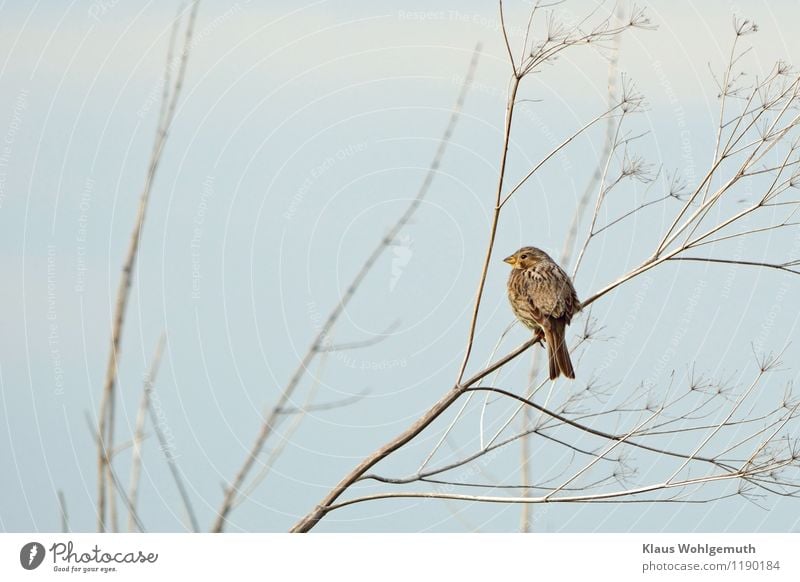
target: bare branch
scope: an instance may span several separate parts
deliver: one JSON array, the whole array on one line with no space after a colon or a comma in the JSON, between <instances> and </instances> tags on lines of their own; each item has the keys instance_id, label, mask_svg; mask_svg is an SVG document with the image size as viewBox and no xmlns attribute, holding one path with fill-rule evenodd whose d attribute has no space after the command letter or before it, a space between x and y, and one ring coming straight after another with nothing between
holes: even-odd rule
<instances>
[{"instance_id":1,"label":"bare branch","mask_svg":"<svg viewBox=\"0 0 800 582\"><path fill-rule=\"evenodd\" d=\"M162 331L155 349L150 368L145 378L140 405L137 415L134 434L132 443L133 449L130 474L129 496L132 509L136 511L142 457L141 448L144 438L144 428L147 411L150 406L150 397L158 372L165 343L166 335ZM128 516L128 531L133 531L133 511Z\"/></svg>"},{"instance_id":2,"label":"bare branch","mask_svg":"<svg viewBox=\"0 0 800 582\"><path fill-rule=\"evenodd\" d=\"M174 481L189 522L192 532L199 532L199 524L180 471L175 457L172 453L169 443L161 427L162 422L159 418L150 400L148 410L151 422L162 452Z\"/></svg>"},{"instance_id":3,"label":"bare branch","mask_svg":"<svg viewBox=\"0 0 800 582\"><path fill-rule=\"evenodd\" d=\"M756 266L780 270L796 274L800 274L800 270L791 268L793 262L781 263L782 264L753 261L749 261L733 259L720 259L708 257L671 257L667 260L674 261L691 261L730 264L735 264L749 266Z\"/></svg>"},{"instance_id":4,"label":"bare branch","mask_svg":"<svg viewBox=\"0 0 800 582\"><path fill-rule=\"evenodd\" d=\"M365 278L372 268L413 216L427 195L440 166L458 121L475 73L480 55L481 48L478 44L475 49L457 99L428 172L417 194L383 239L379 241L358 272L345 292L324 323L287 384L282 391L276 404L265 417L255 441L244 462L232 481L226 488L212 531L221 532L224 528L226 520L242 487L254 463L272 432L278 418L302 379L312 360L322 351L333 328Z\"/></svg>"},{"instance_id":5,"label":"bare branch","mask_svg":"<svg viewBox=\"0 0 800 582\"><path fill-rule=\"evenodd\" d=\"M107 474L112 487L121 498L125 506L133 516L133 520L138 530L143 533L146 531L135 509L131 504L129 499L117 475L110 458L109 459ZM87 410L84 415L90 434L97 444L100 439L90 415Z\"/></svg>"},{"instance_id":6,"label":"bare branch","mask_svg":"<svg viewBox=\"0 0 800 582\"><path fill-rule=\"evenodd\" d=\"M183 84L188 61L190 45L200 0L192 2L189 12L180 63L171 93L171 98L167 107L162 102L162 114L160 118L136 218L122 270L116 300L110 346L103 391L98 416L98 496L97 529L101 532L106 531L106 498L110 468L109 451L113 449L115 409L115 388L120 345L128 302L141 236L151 192L167 139ZM112 519L112 529L117 532L116 515L113 495L109 495L109 507ZM166 65L165 80L169 80L171 62ZM181 14L173 23L173 27L177 27L181 18ZM165 83L164 98L168 94ZM170 55L173 49L171 40Z\"/></svg>"},{"instance_id":7,"label":"bare branch","mask_svg":"<svg viewBox=\"0 0 800 582\"><path fill-rule=\"evenodd\" d=\"M59 489L57 495L59 505L59 509L61 524L61 533L67 533L70 531L69 522L69 518L67 510L66 500L63 491Z\"/></svg>"},{"instance_id":8,"label":"bare branch","mask_svg":"<svg viewBox=\"0 0 800 582\"><path fill-rule=\"evenodd\" d=\"M742 478L752 475L758 475L764 472L763 468L745 473L733 472L688 479L673 483L657 483L640 487L603 493L564 496L552 498L542 497L507 497L485 496L432 492L396 492L367 495L348 500L329 506L327 511L333 511L354 504L383 499L412 498L441 499L450 499L474 502L514 504L523 503L587 503L612 500L675 488L683 488L695 485Z\"/></svg>"},{"instance_id":9,"label":"bare branch","mask_svg":"<svg viewBox=\"0 0 800 582\"><path fill-rule=\"evenodd\" d=\"M502 33L507 51L508 57L511 65L514 72L515 77L518 76L518 72L513 56L509 41L508 34L506 28L504 16L503 4L502 0L499 0L499 13Z\"/></svg>"},{"instance_id":10,"label":"bare branch","mask_svg":"<svg viewBox=\"0 0 800 582\"><path fill-rule=\"evenodd\" d=\"M338 352L365 348L375 346L388 338L399 326L401 320L396 320L380 333L373 337L358 341L346 342L336 344L330 343L327 345L319 347L318 352Z\"/></svg>"},{"instance_id":11,"label":"bare branch","mask_svg":"<svg viewBox=\"0 0 800 582\"><path fill-rule=\"evenodd\" d=\"M307 404L301 407L288 407L278 410L278 414L303 414L311 412L326 411L349 406L363 400L371 391L366 389L354 395L336 400L328 402L316 404Z\"/></svg>"},{"instance_id":12,"label":"bare branch","mask_svg":"<svg viewBox=\"0 0 800 582\"><path fill-rule=\"evenodd\" d=\"M545 36L519 64L514 61L503 21L504 38L514 72L508 95L497 184L487 246L470 321L467 344L454 386L407 430L369 456L337 484L314 509L296 523L292 531L308 532L329 512L355 503L384 498L434 498L499 503L602 502L641 502L648 492L667 495L653 500L673 502L704 502L729 496L690 498L703 485L735 479L740 485L737 493L752 501L765 492L800 495L800 484L785 475L800 464L800 445L793 446L787 434L789 423L798 419L799 402L789 405L788 395L778 408L764 413L753 396L763 374L778 367L778 356L761 357L757 378L741 394L722 384L713 384L691 375L688 388L675 395L674 372L665 395L657 397L643 385L614 400L621 403L598 410L585 404L591 399L604 403L609 391L590 378L584 391L564 394L551 389L543 405L534 402L535 382L531 381L527 398L500 388L476 385L538 342L535 337L464 381L473 347L478 318L502 206L553 156L594 123L603 118L616 121L607 154L603 156L593 218L575 264L577 270L592 238L648 207L674 198L683 201L649 256L583 300L584 309L623 284L664 263L685 260L757 266L800 274L800 256L780 262L689 256L690 249L796 225L791 220L800 210L800 202L781 197L787 189L800 187L800 141L787 145L800 127L800 78L786 80L788 68L778 64L763 82L757 80L752 89L743 87L735 68L748 51L737 49L738 37L756 30L750 21L736 21L736 36L725 73L719 80L721 102L714 151L709 169L690 193L683 194L684 185L674 175L664 195L641 203L599 227L598 215L610 191L629 178L651 186L660 173L653 174L650 166L628 148L639 136L622 131L626 114L642 107L642 99L624 84L620 102L566 139L509 190L504 185L514 108L521 79L568 48L583 43L601 48L627 28L650 26L643 14L635 8L628 23L613 26L607 18L590 27L587 18L577 26L565 27L550 14ZM525 443L536 435L568 450L556 466L545 470L537 484L530 479L526 465L530 451L523 445L523 485L474 483L474 479L456 481L435 476L463 466L518 439ZM465 401L415 475L391 478L367 472L429 426L464 395ZM454 447L457 458L434 468L425 468L462 415L474 392L488 392L480 412L480 445L477 451L463 453ZM507 490L520 489L521 497L498 497L435 492L379 493L346 500L339 499L355 482L368 479L389 484L422 483ZM634 449L679 460L677 467L664 481L612 490L606 485L611 478L622 484L636 473L626 455ZM756 178L766 186L751 206L732 212L727 202L743 178ZM769 225L729 233L727 229L770 206L788 206L788 215L776 223L773 210ZM488 416L489 393L517 401L521 404L507 422ZM520 410L540 412L537 424L503 440L498 440ZM688 454L661 445L673 433L706 433ZM574 428L596 444L578 446L568 438L554 438L553 429ZM616 464L611 477L591 478L600 462ZM611 432L586 423L590 418L617 425ZM490 421L500 426L492 439L485 440ZM709 467L710 472L697 478L694 467ZM742 106L739 115L728 121L731 108ZM533 16L522 45L526 52ZM764 163L767 154L783 161ZM715 419L721 405L726 407L720 420ZM721 447L723 430L731 436ZM587 316L587 330L580 341L590 339ZM568 236L565 253L573 248Z\"/></svg>"}]
</instances>

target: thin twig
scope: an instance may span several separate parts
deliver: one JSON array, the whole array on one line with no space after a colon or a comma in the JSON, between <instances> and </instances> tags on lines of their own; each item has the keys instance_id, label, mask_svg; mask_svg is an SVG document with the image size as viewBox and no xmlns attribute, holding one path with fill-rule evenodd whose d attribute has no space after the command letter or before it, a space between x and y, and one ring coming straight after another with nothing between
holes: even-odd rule
<instances>
[{"instance_id":1,"label":"thin twig","mask_svg":"<svg viewBox=\"0 0 800 582\"><path fill-rule=\"evenodd\" d=\"M354 395L332 401L315 404L307 403L299 407L287 407L278 411L281 414L292 415L301 414L305 414L310 412L327 411L349 406L359 402L369 395L370 391L366 389Z\"/></svg>"},{"instance_id":2,"label":"thin twig","mask_svg":"<svg viewBox=\"0 0 800 582\"><path fill-rule=\"evenodd\" d=\"M598 182L599 186L591 221L583 244L579 252L573 270L572 277L574 280L579 269L584 255L591 240L595 234L594 230L599 214L602 205L608 192L606 188L606 181L611 162L619 143L618 139L621 131L625 116L625 112L623 112L618 121L611 140L612 145L605 160L599 181Z\"/></svg>"},{"instance_id":3,"label":"thin twig","mask_svg":"<svg viewBox=\"0 0 800 582\"><path fill-rule=\"evenodd\" d=\"M66 500L64 495L63 490L59 489L57 493L58 500L61 525L61 533L69 533L70 529L69 526L69 516L68 516Z\"/></svg>"},{"instance_id":4,"label":"thin twig","mask_svg":"<svg viewBox=\"0 0 800 582\"><path fill-rule=\"evenodd\" d=\"M399 327L400 321L396 320L389 325L385 330L373 337L360 340L335 344L330 341L326 342L330 344L319 348L319 352L337 352L360 349L377 345L389 337Z\"/></svg>"},{"instance_id":5,"label":"thin twig","mask_svg":"<svg viewBox=\"0 0 800 582\"><path fill-rule=\"evenodd\" d=\"M274 465L283 453L286 447L291 441L292 437L299 427L317 395L328 359L329 353L323 352L318 359L316 372L312 377L312 382L302 406L298 408L299 412L294 417L285 432L280 435L280 440L270 453L263 465L244 491L239 495L234 503L233 508L237 507L249 498L250 496L266 478Z\"/></svg>"},{"instance_id":6,"label":"thin twig","mask_svg":"<svg viewBox=\"0 0 800 582\"><path fill-rule=\"evenodd\" d=\"M183 84L187 67L192 35L199 5L199 0L195 0L192 4L189 14L180 63L171 93L171 99L158 126L145 180L140 197L136 220L131 235L120 278L115 305L108 360L98 416L98 478L97 529L101 532L106 531L106 495L107 495L110 459L109 451L113 450L115 411L115 390L121 339L141 236L151 192L167 139ZM113 495L109 495L109 507L114 525L116 521L114 506ZM165 80L169 79L171 63L167 62ZM172 25L176 28L180 21L179 17Z\"/></svg>"},{"instance_id":7,"label":"thin twig","mask_svg":"<svg viewBox=\"0 0 800 582\"><path fill-rule=\"evenodd\" d=\"M224 528L226 520L254 462L273 430L281 410L285 408L295 390L304 376L311 361L325 348L332 329L369 272L416 212L427 195L436 176L459 119L468 93L471 87L480 54L481 48L478 44L473 53L466 75L450 117L429 169L417 194L403 213L374 248L336 306L331 312L281 394L276 404L265 417L255 441L244 462L232 481L226 488L212 531L221 532Z\"/></svg>"},{"instance_id":8,"label":"thin twig","mask_svg":"<svg viewBox=\"0 0 800 582\"><path fill-rule=\"evenodd\" d=\"M691 456L671 450L662 449L630 440L628 435L616 435L595 429L572 420L545 408L534 402L506 390L500 388L484 386L466 388L466 392L473 391L490 391L518 401L539 411L551 417L560 422L589 434L603 438L610 441L617 441L624 440L628 445L652 452L683 459L687 459ZM720 465L719 461L712 458L704 457L700 457L695 455L690 458L715 465Z\"/></svg>"},{"instance_id":9,"label":"thin twig","mask_svg":"<svg viewBox=\"0 0 800 582\"><path fill-rule=\"evenodd\" d=\"M775 269L788 272L795 274L800 274L800 270L790 268L790 263L784 263L780 264L755 261L750 261L734 259L720 259L708 257L672 257L667 260L674 261L689 261L715 263L728 264L734 264L748 266L754 266Z\"/></svg>"},{"instance_id":10,"label":"thin twig","mask_svg":"<svg viewBox=\"0 0 800 582\"><path fill-rule=\"evenodd\" d=\"M502 33L507 51L508 55L509 61L511 65L515 76L518 76L518 71L514 59L509 41L508 34L506 28L504 16L503 4L502 0L499 0L499 12L501 28Z\"/></svg>"},{"instance_id":11,"label":"thin twig","mask_svg":"<svg viewBox=\"0 0 800 582\"><path fill-rule=\"evenodd\" d=\"M127 494L118 477L110 458L108 468L107 474L112 487L121 498L126 508L132 513L134 523L139 532L143 533L146 531L138 514L131 504ZM95 427L94 422L87 410L84 414L88 429L92 437L96 444L100 442L99 435Z\"/></svg>"},{"instance_id":12,"label":"thin twig","mask_svg":"<svg viewBox=\"0 0 800 582\"><path fill-rule=\"evenodd\" d=\"M587 209L591 194L596 185L603 180L602 168L598 166L586 186L578 202L569 228L566 235L559 260L559 264L566 269L572 260L579 227ZM607 105L610 109L617 100L617 83L619 56L619 49L622 37L620 34L613 39L612 53L609 61L607 79ZM520 469L523 485L531 484L530 445L530 438L524 436L520 442ZM614 117L608 117L604 143L599 159L605 159L612 155L614 143ZM539 352L534 352L529 373L529 391L526 398L531 399L533 386L540 371L540 363ZM520 519L520 531L527 533L532 529L532 504L523 504ZM520 405L522 409L522 433L530 430L532 408ZM622 5L617 8L616 19L620 20L622 16ZM527 496L527 487L522 493Z\"/></svg>"},{"instance_id":13,"label":"thin twig","mask_svg":"<svg viewBox=\"0 0 800 582\"><path fill-rule=\"evenodd\" d=\"M759 487L767 492L789 496L800 494L800 484L779 477L779 471L798 465L800 445L781 434L796 417L798 406L785 404L762 419L767 425L741 439L735 437L724 451L699 455L723 430L754 421L753 385L733 402L723 386L705 386L693 380L687 393L672 398L672 380L660 406L651 403L651 397L641 384L619 407L586 413L580 401L588 397L601 398L602 391L589 389L549 408L505 389L474 385L500 369L534 344L531 340L462 382L472 349L482 297L502 205L530 177L530 173L503 197L503 183L513 111L520 79L566 47L612 39L627 27L613 27L606 19L586 33L577 28L566 32L551 19L547 37L515 70L508 99L498 181L486 255L473 308L465 354L454 386L407 430L369 456L337 484L313 510L296 523L292 531L309 532L327 513L354 503L387 498L432 498L511 503L640 501L643 493L677 489L666 501L681 502L699 486L719 481L740 480L740 492L752 499L745 488ZM778 199L787 189L800 186L800 174L783 175L799 161L795 159L796 143L786 152L778 148L800 125L800 115L786 114L800 105L800 77L784 84L778 78L787 70L778 66L765 83L757 84L735 125L725 121L724 105L711 168L685 200L672 183L668 196L642 205L599 229L595 219L607 193L626 176L638 175L641 181L653 181L638 158L629 156L626 145L636 137L623 136L618 125L612 148L623 147L620 175L601 182L588 240L643 208L672 197L684 202L649 257L585 299L584 309L627 282L666 262L681 260L707 261L774 268L800 275L798 256L779 262L686 256L686 251L709 242L732 238L719 232L770 205L795 203ZM534 434L553 439L542 431L566 425L610 442L601 450L581 449L566 440L559 443L569 449L565 467L554 470L563 476L578 455L589 454L592 459L569 480L539 497L529 496L530 479L525 482L521 497L495 497L427 492L381 493L340 501L340 496L359 480L372 479L389 483L431 481L430 476L459 467L516 439ZM532 429L498 443L484 443L482 433L480 450L445 466L422 471L403 480L389 479L366 472L418 435L461 398L485 390L515 400L541 413L542 422ZM614 476L621 484L632 472L622 453L612 460L608 452L623 445L683 461L668 480L641 487L566 496L557 494L600 461L620 463ZM744 177L773 175L770 183L757 203L727 217L720 211L721 202ZM688 454L642 442L683 428L687 431L708 430L706 437ZM624 433L616 434L594 428L575 418L603 418L623 420L638 410L651 412L648 419ZM712 403L717 397L702 391L710 388L725 401L732 401L726 416L719 423L695 425L692 421L705 419L713 412ZM683 470L699 463L711 465L712 474L676 480ZM639 97L622 96L623 115L641 103ZM762 168L764 158L774 150L784 162ZM647 27L647 21L634 9L630 26ZM756 444L748 459L730 458L740 456L742 447L755 440ZM777 366L776 358L767 357L760 362L762 372ZM728 73L721 91L734 95ZM795 206L789 216L772 228L784 227L799 209ZM688 398L687 394L698 394L699 403L693 398L675 410L671 408ZM660 424L646 427L656 415L665 418ZM766 228L737 233L743 235L770 230ZM774 416L784 407L789 411L776 420ZM733 50L732 64L742 57ZM705 221L713 217L718 221L710 227ZM756 98L760 99L760 107L750 108ZM602 175L607 177L609 163L607 159ZM722 163L736 156L737 164ZM730 137L723 134L732 126Z\"/></svg>"},{"instance_id":14,"label":"thin twig","mask_svg":"<svg viewBox=\"0 0 800 582\"><path fill-rule=\"evenodd\" d=\"M413 498L432 499L450 499L474 502L512 504L525 503L587 503L612 500L620 498L626 498L647 493L675 488L683 488L695 485L742 478L752 475L757 475L767 472L765 468L742 473L738 471L689 479L673 483L662 482L640 487L610 492L578 495L564 496L549 498L545 496L533 497L501 497L432 492L402 492L380 493L353 498L330 506L327 510L332 511L359 503L383 499Z\"/></svg>"},{"instance_id":15,"label":"thin twig","mask_svg":"<svg viewBox=\"0 0 800 582\"><path fill-rule=\"evenodd\" d=\"M151 362L150 368L145 378L139 409L137 415L133 440L133 449L131 463L129 493L131 504L135 512L137 506L141 467L142 455L141 449L144 438L144 429L147 412L150 406L150 397L158 372L167 334L162 332L157 343ZM133 531L133 520L132 513L129 513L128 522L128 531Z\"/></svg>"},{"instance_id":16,"label":"thin twig","mask_svg":"<svg viewBox=\"0 0 800 582\"><path fill-rule=\"evenodd\" d=\"M171 474L175 483L185 511L191 527L191 531L196 532L200 531L199 524L194 510L191 503L189 496L174 455L172 454L170 445L161 427L161 421L154 409L151 401L148 410L151 422L155 433Z\"/></svg>"},{"instance_id":17,"label":"thin twig","mask_svg":"<svg viewBox=\"0 0 800 582\"><path fill-rule=\"evenodd\" d=\"M632 16L629 23L619 28L608 27L606 20L584 35L578 28L575 36L554 36L551 42L545 43L530 55L517 72L509 45L508 50L514 72L509 86L497 182L484 261L480 274L469 324L469 330L463 358L457 374L454 387L442 397L408 429L369 456L346 476L328 493L320 504L295 524L291 532L306 532L313 528L327 513L339 496L361 477L375 464L407 443L439 417L470 386L517 356L541 338L533 338L496 363L479 372L467 381L463 380L473 347L479 312L492 255L502 206L533 174L538 168L569 143L582 131L567 140L543 160L503 198L504 185L514 110L520 82L523 77L567 48L581 44L586 44L610 39L631 27L646 27L649 23L640 10ZM627 95L619 106L629 108L638 107L641 101L637 96ZM587 128L601 118L612 112L607 112L588 124Z\"/></svg>"},{"instance_id":18,"label":"thin twig","mask_svg":"<svg viewBox=\"0 0 800 582\"><path fill-rule=\"evenodd\" d=\"M499 203L500 207L506 204L511 197L548 161L560 151L565 148L599 121L606 119L623 105L617 103L579 128L538 162L502 199Z\"/></svg>"},{"instance_id":19,"label":"thin twig","mask_svg":"<svg viewBox=\"0 0 800 582\"><path fill-rule=\"evenodd\" d=\"M460 384L466 371L473 346L479 313L488 271L492 256L502 204L501 199L510 142L511 129L516 97L521 78L515 73L511 80L507 102L499 169L499 175L495 195L495 201L489 229L489 238L486 249L484 261L480 275L469 325L467 343L461 365L457 375L456 384Z\"/></svg>"},{"instance_id":20,"label":"thin twig","mask_svg":"<svg viewBox=\"0 0 800 582\"><path fill-rule=\"evenodd\" d=\"M412 440L421 432L431 424L461 396L468 388L518 356L540 340L532 339L526 342L509 354L477 373L467 380L449 390L434 404L409 428L370 455L340 481L313 510L297 522L291 530L294 533L302 533L310 531L329 510L329 506L334 503L339 496L364 475L371 468L386 457Z\"/></svg>"}]
</instances>

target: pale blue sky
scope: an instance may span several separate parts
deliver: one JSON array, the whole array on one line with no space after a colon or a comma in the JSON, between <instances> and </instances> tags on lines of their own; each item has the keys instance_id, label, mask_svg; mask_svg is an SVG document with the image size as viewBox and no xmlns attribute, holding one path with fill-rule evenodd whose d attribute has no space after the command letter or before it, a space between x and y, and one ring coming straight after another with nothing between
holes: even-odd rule
<instances>
[{"instance_id":1,"label":"pale blue sky","mask_svg":"<svg viewBox=\"0 0 800 582\"><path fill-rule=\"evenodd\" d=\"M369 397L350 407L308 415L269 477L231 517L231 531L284 531L361 458L408 425L451 384L460 361L484 247L500 145L508 69L494 2L367 2L363 0L306 4L203 1L183 96L155 188L141 248L121 358L118 442L130 438L145 370L161 330L170 338L155 392L202 525L210 525L225 481L233 476L255 436L262 409L271 405L324 318L371 248L415 194L433 155L475 43L483 42L484 54L459 127L429 197L402 235L403 255L389 253L377 265L335 331L340 341L360 340L400 322L388 340L366 350L328 357L317 393L319 403L370 390ZM178 5L161 2L0 3L0 148L0 267L6 275L0 293L0 530L56 530L60 525L55 491L63 489L75 531L94 528L95 453L84 415L97 409L107 352L111 307L152 141L169 27ZM626 391L646 379L665 384L672 369L681 380L694 360L706 374L745 384L755 372L750 342L777 351L798 334L798 280L776 272L684 264L667 266L598 303L594 314L618 342L598 342L579 360L577 385L610 360L602 382ZM637 150L652 163L680 169L691 183L710 163L717 114L716 90L707 65L719 70L731 45L733 11L756 20L762 31L745 39L755 48L745 63L752 74L763 74L777 58L799 62L798 2L652 2L648 11L658 31L634 31L621 42L620 69L636 82L651 107L631 127L651 131ZM713 505L553 506L536 510L539 531L797 531L798 502L766 500L767 512L736 497ZM521 106L513 137L509 175L520 176L557 141L605 107L607 64L592 48L568 54L523 85L522 97L542 101ZM496 247L499 258L527 243L558 253L575 204L596 165L604 131L599 127L551 163L516 197L503 218ZM401 499L365 504L331 514L318 528L324 531L516 531L519 507ZM585 297L640 260L674 208L660 206L592 247L575 287ZM178 496L154 439L146 442L140 513L148 530L183 530ZM506 266L496 260L489 274L472 367L477 370L512 317L505 298ZM390 476L410 472L434 445L442 427L437 425L381 469ZM470 475L511 483L518 481L519 449L511 448ZM796 232L762 238L738 250L756 260L791 248ZM798 374L799 345L786 351L787 368L766 389L776 394ZM609 203L608 219L645 196L640 184ZM508 2L512 42L525 21L525 2ZM500 380L521 392L528 364L520 360ZM625 315L643 288L648 294L634 330L624 328ZM693 320L676 350L667 351L688 308ZM476 423L467 419L455 433L459 443L474 441ZM594 5L588 1L567 2L563 9L579 15ZM129 453L121 453L116 466L127 484ZM525 333L515 328L504 347L518 345ZM313 383L305 381L296 398L302 403ZM653 372L667 352L664 370Z\"/></svg>"}]
</instances>

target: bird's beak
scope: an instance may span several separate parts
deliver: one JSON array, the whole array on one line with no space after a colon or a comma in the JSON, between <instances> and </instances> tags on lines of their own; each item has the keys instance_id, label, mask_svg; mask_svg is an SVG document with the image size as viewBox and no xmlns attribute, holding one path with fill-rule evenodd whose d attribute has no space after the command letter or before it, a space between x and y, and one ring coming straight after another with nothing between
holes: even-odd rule
<instances>
[{"instance_id":1,"label":"bird's beak","mask_svg":"<svg viewBox=\"0 0 800 582\"><path fill-rule=\"evenodd\" d=\"M516 262L516 258L513 254L512 256L506 257L503 261L513 266Z\"/></svg>"}]
</instances>

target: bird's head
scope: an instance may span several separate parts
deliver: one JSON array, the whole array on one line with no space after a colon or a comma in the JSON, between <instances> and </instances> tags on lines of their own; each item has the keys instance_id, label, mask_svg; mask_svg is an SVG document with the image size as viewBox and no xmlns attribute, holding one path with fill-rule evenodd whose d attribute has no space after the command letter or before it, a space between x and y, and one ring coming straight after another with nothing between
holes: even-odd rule
<instances>
[{"instance_id":1,"label":"bird's head","mask_svg":"<svg viewBox=\"0 0 800 582\"><path fill-rule=\"evenodd\" d=\"M535 247L523 247L510 256L504 259L504 262L508 263L515 269L526 269L535 265L542 261L551 260L545 252Z\"/></svg>"}]
</instances>

